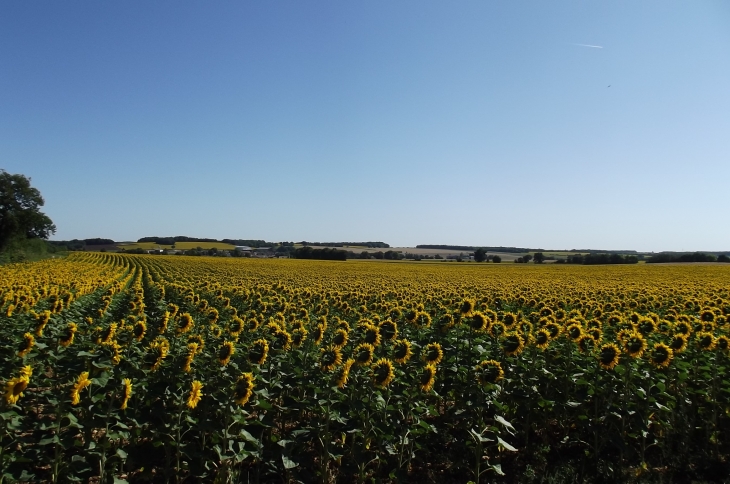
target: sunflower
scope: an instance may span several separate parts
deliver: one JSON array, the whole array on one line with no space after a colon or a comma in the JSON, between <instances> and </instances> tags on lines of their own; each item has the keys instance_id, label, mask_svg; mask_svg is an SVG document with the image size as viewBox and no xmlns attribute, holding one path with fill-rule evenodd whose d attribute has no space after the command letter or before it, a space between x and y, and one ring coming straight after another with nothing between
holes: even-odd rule
<instances>
[{"instance_id":1,"label":"sunflower","mask_svg":"<svg viewBox=\"0 0 730 484\"><path fill-rule=\"evenodd\" d=\"M665 334L665 335L670 333L673 327L672 323L668 320L666 319L662 319L657 324L657 328L656 328L659 333Z\"/></svg>"},{"instance_id":2,"label":"sunflower","mask_svg":"<svg viewBox=\"0 0 730 484\"><path fill-rule=\"evenodd\" d=\"M203 385L200 381L196 380L192 382L191 389L189 396L186 403L189 408L194 409L198 404L201 400L203 395L202 390Z\"/></svg>"},{"instance_id":3,"label":"sunflower","mask_svg":"<svg viewBox=\"0 0 730 484\"><path fill-rule=\"evenodd\" d=\"M333 346L327 347L329 348L319 350L321 351L320 360L320 366L323 371L327 372L331 371L336 367L342 364L342 354L340 349Z\"/></svg>"},{"instance_id":4,"label":"sunflower","mask_svg":"<svg viewBox=\"0 0 730 484\"><path fill-rule=\"evenodd\" d=\"M539 349L544 350L549 346L551 340L549 331L545 328L541 328L536 332L535 337L535 344Z\"/></svg>"},{"instance_id":5,"label":"sunflower","mask_svg":"<svg viewBox=\"0 0 730 484\"><path fill-rule=\"evenodd\" d=\"M368 323L362 326L364 331L363 336L363 341L376 347L380 345L381 339L379 328L372 324Z\"/></svg>"},{"instance_id":6,"label":"sunflower","mask_svg":"<svg viewBox=\"0 0 730 484\"><path fill-rule=\"evenodd\" d=\"M691 333L692 329L690 324L686 321L681 321L680 319L674 326L674 332L679 334L688 335Z\"/></svg>"},{"instance_id":7,"label":"sunflower","mask_svg":"<svg viewBox=\"0 0 730 484\"><path fill-rule=\"evenodd\" d=\"M131 397L132 393L132 386L131 379L125 378L122 383L122 401L120 409L124 410L127 408L128 402Z\"/></svg>"},{"instance_id":8,"label":"sunflower","mask_svg":"<svg viewBox=\"0 0 730 484\"><path fill-rule=\"evenodd\" d=\"M107 328L102 330L99 338L96 342L102 344L107 344L111 342L115 338L118 326L118 323L111 323Z\"/></svg>"},{"instance_id":9,"label":"sunflower","mask_svg":"<svg viewBox=\"0 0 730 484\"><path fill-rule=\"evenodd\" d=\"M273 335L272 348L277 349L283 350L285 351L291 349L292 338L290 333L284 330L276 330Z\"/></svg>"},{"instance_id":10,"label":"sunflower","mask_svg":"<svg viewBox=\"0 0 730 484\"><path fill-rule=\"evenodd\" d=\"M210 324L216 324L219 318L219 313L217 309L215 308L210 308L207 313L207 317L209 325Z\"/></svg>"},{"instance_id":11,"label":"sunflower","mask_svg":"<svg viewBox=\"0 0 730 484\"><path fill-rule=\"evenodd\" d=\"M475 305L474 301L470 300L467 299L462 302L460 306L459 312L464 316L470 316L475 307Z\"/></svg>"},{"instance_id":12,"label":"sunflower","mask_svg":"<svg viewBox=\"0 0 730 484\"><path fill-rule=\"evenodd\" d=\"M219 361L222 366L226 366L229 362L232 356L235 352L235 348L234 343L229 341L225 341L220 347L217 356Z\"/></svg>"},{"instance_id":13,"label":"sunflower","mask_svg":"<svg viewBox=\"0 0 730 484\"><path fill-rule=\"evenodd\" d=\"M385 320L379 324L379 332L381 337L386 341L391 341L397 338L398 334L398 328L397 324L391 320Z\"/></svg>"},{"instance_id":14,"label":"sunflower","mask_svg":"<svg viewBox=\"0 0 730 484\"><path fill-rule=\"evenodd\" d=\"M716 348L722 351L727 351L730 347L730 339L726 336L723 335L716 338Z\"/></svg>"},{"instance_id":15,"label":"sunflower","mask_svg":"<svg viewBox=\"0 0 730 484\"><path fill-rule=\"evenodd\" d=\"M683 352L686 348L688 343L688 338L685 334L677 333L672 338L669 345L675 355Z\"/></svg>"},{"instance_id":16,"label":"sunflower","mask_svg":"<svg viewBox=\"0 0 730 484\"><path fill-rule=\"evenodd\" d=\"M656 326L656 322L652 319L648 317L644 317L640 319L637 325L637 329L643 336L647 337L651 334L655 332L657 328Z\"/></svg>"},{"instance_id":17,"label":"sunflower","mask_svg":"<svg viewBox=\"0 0 730 484\"><path fill-rule=\"evenodd\" d=\"M593 338L593 339L597 345L601 341L603 334L601 328L597 328L593 327L595 328L588 329L586 333L589 337Z\"/></svg>"},{"instance_id":18,"label":"sunflower","mask_svg":"<svg viewBox=\"0 0 730 484\"><path fill-rule=\"evenodd\" d=\"M335 382L339 389L343 389L347 383L352 365L355 363L355 359L349 358L340 366L335 369L334 378Z\"/></svg>"},{"instance_id":19,"label":"sunflower","mask_svg":"<svg viewBox=\"0 0 730 484\"><path fill-rule=\"evenodd\" d=\"M32 374L32 370L31 366L26 366L22 368L19 376L10 380L6 384L6 389L5 398L8 403L12 405L16 404L19 398L23 396L23 391L28 387L30 377Z\"/></svg>"},{"instance_id":20,"label":"sunflower","mask_svg":"<svg viewBox=\"0 0 730 484\"><path fill-rule=\"evenodd\" d=\"M144 321L140 320L141 321L136 322L133 329L134 337L138 342L142 340L144 337L147 330L147 327Z\"/></svg>"},{"instance_id":21,"label":"sunflower","mask_svg":"<svg viewBox=\"0 0 730 484\"><path fill-rule=\"evenodd\" d=\"M427 344L422 353L422 358L424 362L428 365L436 366L442 361L444 354L442 348L440 344L436 342Z\"/></svg>"},{"instance_id":22,"label":"sunflower","mask_svg":"<svg viewBox=\"0 0 730 484\"><path fill-rule=\"evenodd\" d=\"M17 356L23 358L28 354L29 354L31 350L35 344L35 339L32 333L26 332L23 337L23 341L19 346Z\"/></svg>"},{"instance_id":23,"label":"sunflower","mask_svg":"<svg viewBox=\"0 0 730 484\"><path fill-rule=\"evenodd\" d=\"M427 392L431 391L435 382L436 370L435 366L431 365L425 365L421 370L419 376L419 386L422 391Z\"/></svg>"},{"instance_id":24,"label":"sunflower","mask_svg":"<svg viewBox=\"0 0 730 484\"><path fill-rule=\"evenodd\" d=\"M265 361L267 357L269 349L268 342L264 339L258 339L252 343L249 349L248 354L248 359L250 363L258 365L262 365Z\"/></svg>"},{"instance_id":25,"label":"sunflower","mask_svg":"<svg viewBox=\"0 0 730 484\"><path fill-rule=\"evenodd\" d=\"M618 346L612 343L602 345L598 357L599 365L603 368L609 370L613 369L614 367L618 365L620 352Z\"/></svg>"},{"instance_id":26,"label":"sunflower","mask_svg":"<svg viewBox=\"0 0 730 484\"><path fill-rule=\"evenodd\" d=\"M483 313L479 312L474 312L471 317L468 318L467 321L468 326L473 330L479 332L488 330L488 326L489 320Z\"/></svg>"},{"instance_id":27,"label":"sunflower","mask_svg":"<svg viewBox=\"0 0 730 484\"><path fill-rule=\"evenodd\" d=\"M51 314L50 310L45 310L40 314L36 316L37 323L35 332L37 336L42 337L43 335L43 330L50 320Z\"/></svg>"},{"instance_id":28,"label":"sunflower","mask_svg":"<svg viewBox=\"0 0 730 484\"><path fill-rule=\"evenodd\" d=\"M523 337L519 333L515 332L507 332L501 340L501 344L502 348L508 356L514 356L520 354L524 349L525 341Z\"/></svg>"},{"instance_id":29,"label":"sunflower","mask_svg":"<svg viewBox=\"0 0 730 484\"><path fill-rule=\"evenodd\" d=\"M249 332L254 332L258 329L259 325L259 321L255 318L249 318L245 321L244 326L245 330Z\"/></svg>"},{"instance_id":30,"label":"sunflower","mask_svg":"<svg viewBox=\"0 0 730 484\"><path fill-rule=\"evenodd\" d=\"M431 317L427 312L423 311L418 311L415 319L413 322L416 327L420 329L430 327L432 322Z\"/></svg>"},{"instance_id":31,"label":"sunflower","mask_svg":"<svg viewBox=\"0 0 730 484\"><path fill-rule=\"evenodd\" d=\"M307 339L308 331L302 327L303 328L294 328L291 334L292 345L296 348L300 347Z\"/></svg>"},{"instance_id":32,"label":"sunflower","mask_svg":"<svg viewBox=\"0 0 730 484\"><path fill-rule=\"evenodd\" d=\"M518 317L514 313L508 312L504 314L502 318L502 322L507 329L512 329L517 322L518 321Z\"/></svg>"},{"instance_id":33,"label":"sunflower","mask_svg":"<svg viewBox=\"0 0 730 484\"><path fill-rule=\"evenodd\" d=\"M655 343L650 353L650 357L649 357L651 364L658 368L664 368L668 367L671 362L673 358L673 352L670 347L663 343Z\"/></svg>"},{"instance_id":34,"label":"sunflower","mask_svg":"<svg viewBox=\"0 0 730 484\"><path fill-rule=\"evenodd\" d=\"M544 328L549 334L551 340L558 338L562 332L562 327L556 323L554 322L550 322L545 325Z\"/></svg>"},{"instance_id":35,"label":"sunflower","mask_svg":"<svg viewBox=\"0 0 730 484\"><path fill-rule=\"evenodd\" d=\"M188 337L188 343L196 343L197 345L197 349L196 354L202 352L202 351L204 347L204 341L201 335L195 334Z\"/></svg>"},{"instance_id":36,"label":"sunflower","mask_svg":"<svg viewBox=\"0 0 730 484\"><path fill-rule=\"evenodd\" d=\"M641 334L637 332L633 332L624 342L624 350L627 354L633 358L640 358L643 354L647 347L647 343L645 339Z\"/></svg>"},{"instance_id":37,"label":"sunflower","mask_svg":"<svg viewBox=\"0 0 730 484\"><path fill-rule=\"evenodd\" d=\"M576 341L579 351L584 354L591 353L595 348L597 341L593 337L588 334L584 334L583 336Z\"/></svg>"},{"instance_id":38,"label":"sunflower","mask_svg":"<svg viewBox=\"0 0 730 484\"><path fill-rule=\"evenodd\" d=\"M82 372L78 379L72 388L71 395L72 405L77 405L80 401L80 392L84 390L88 386L92 383L88 378L90 372Z\"/></svg>"},{"instance_id":39,"label":"sunflower","mask_svg":"<svg viewBox=\"0 0 730 484\"><path fill-rule=\"evenodd\" d=\"M174 318L177 314L179 310L179 308L176 304L170 303L167 306L167 310L169 317L170 317Z\"/></svg>"},{"instance_id":40,"label":"sunflower","mask_svg":"<svg viewBox=\"0 0 730 484\"><path fill-rule=\"evenodd\" d=\"M713 310L709 309L705 309L701 311L700 316L700 320L703 322L714 322L716 316Z\"/></svg>"},{"instance_id":41,"label":"sunflower","mask_svg":"<svg viewBox=\"0 0 730 484\"><path fill-rule=\"evenodd\" d=\"M371 366L373 382L377 387L384 388L390 384L394 378L394 372L392 363L388 359L380 358Z\"/></svg>"},{"instance_id":42,"label":"sunflower","mask_svg":"<svg viewBox=\"0 0 730 484\"><path fill-rule=\"evenodd\" d=\"M409 360L412 355L411 345L410 341L405 339L397 340L393 346L393 358L396 363L403 364Z\"/></svg>"},{"instance_id":43,"label":"sunflower","mask_svg":"<svg viewBox=\"0 0 730 484\"><path fill-rule=\"evenodd\" d=\"M703 350L713 350L716 345L716 341L714 335L711 333L702 331L702 332L697 333L696 338L697 343L699 347Z\"/></svg>"},{"instance_id":44,"label":"sunflower","mask_svg":"<svg viewBox=\"0 0 730 484\"><path fill-rule=\"evenodd\" d=\"M177 325L177 333L180 334L185 333L191 330L194 325L194 321L192 317L189 313L183 313L179 318Z\"/></svg>"},{"instance_id":45,"label":"sunflower","mask_svg":"<svg viewBox=\"0 0 730 484\"><path fill-rule=\"evenodd\" d=\"M231 321L228 326L228 330L229 334L235 338L238 337L244 328L244 324L243 320L237 317L233 317Z\"/></svg>"},{"instance_id":46,"label":"sunflower","mask_svg":"<svg viewBox=\"0 0 730 484\"><path fill-rule=\"evenodd\" d=\"M59 342L62 346L67 347L73 343L74 339L76 333L78 328L75 323L71 322L72 323L68 323L66 329L61 337Z\"/></svg>"},{"instance_id":47,"label":"sunflower","mask_svg":"<svg viewBox=\"0 0 730 484\"><path fill-rule=\"evenodd\" d=\"M183 372L190 372L192 363L194 358L198 351L198 347L197 343L188 343L187 347L188 351L183 368Z\"/></svg>"},{"instance_id":48,"label":"sunflower","mask_svg":"<svg viewBox=\"0 0 730 484\"><path fill-rule=\"evenodd\" d=\"M234 391L234 399L235 403L242 406L246 404L252 395L254 386L254 377L252 373L248 372L246 373L242 373L238 379Z\"/></svg>"},{"instance_id":49,"label":"sunflower","mask_svg":"<svg viewBox=\"0 0 730 484\"><path fill-rule=\"evenodd\" d=\"M349 335L347 331L343 329L337 329L332 339L332 345L338 348L342 348L348 343Z\"/></svg>"},{"instance_id":50,"label":"sunflower","mask_svg":"<svg viewBox=\"0 0 730 484\"><path fill-rule=\"evenodd\" d=\"M164 359L167 355L169 351L169 343L164 337L159 337L150 344L148 356L149 354L152 361L153 361L150 368L151 372L157 371L160 367Z\"/></svg>"},{"instance_id":51,"label":"sunflower","mask_svg":"<svg viewBox=\"0 0 730 484\"><path fill-rule=\"evenodd\" d=\"M356 364L360 365L365 366L369 365L372 361L373 356L374 352L374 347L370 344L366 343L362 343L356 347L353 354Z\"/></svg>"},{"instance_id":52,"label":"sunflower","mask_svg":"<svg viewBox=\"0 0 730 484\"><path fill-rule=\"evenodd\" d=\"M570 339L576 342L584 335L582 326L578 323L573 323L566 327L566 332Z\"/></svg>"},{"instance_id":53,"label":"sunflower","mask_svg":"<svg viewBox=\"0 0 730 484\"><path fill-rule=\"evenodd\" d=\"M325 329L325 326L320 323L314 329L312 333L312 337L316 345L320 344L323 338Z\"/></svg>"},{"instance_id":54,"label":"sunflower","mask_svg":"<svg viewBox=\"0 0 730 484\"><path fill-rule=\"evenodd\" d=\"M486 360L479 363L476 367L476 377L478 382L483 385L495 383L504 377L504 372L500 363L494 360Z\"/></svg>"}]
</instances>

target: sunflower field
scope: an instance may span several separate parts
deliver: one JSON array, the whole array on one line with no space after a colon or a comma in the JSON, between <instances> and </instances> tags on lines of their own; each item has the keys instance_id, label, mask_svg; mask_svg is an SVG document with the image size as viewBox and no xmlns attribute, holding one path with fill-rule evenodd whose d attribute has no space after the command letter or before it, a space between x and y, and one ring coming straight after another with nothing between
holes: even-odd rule
<instances>
[{"instance_id":1,"label":"sunflower field","mask_svg":"<svg viewBox=\"0 0 730 484\"><path fill-rule=\"evenodd\" d=\"M722 266L545 266L234 259L76 253L66 259L5 266L0 271L0 374L4 390L0 411L0 482L187 482L670 482L683 479L714 481L730 475L730 270Z\"/></svg>"}]
</instances>

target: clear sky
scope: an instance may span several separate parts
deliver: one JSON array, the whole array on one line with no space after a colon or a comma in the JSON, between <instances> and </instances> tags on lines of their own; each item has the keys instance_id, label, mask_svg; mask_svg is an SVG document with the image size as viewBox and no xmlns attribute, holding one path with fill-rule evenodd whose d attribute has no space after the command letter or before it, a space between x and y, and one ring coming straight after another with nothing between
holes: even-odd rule
<instances>
[{"instance_id":1,"label":"clear sky","mask_svg":"<svg viewBox=\"0 0 730 484\"><path fill-rule=\"evenodd\" d=\"M102 237L123 241L151 235L325 241L381 240L395 246L434 244L650 250L730 250L730 2L722 1L377 1L239 1L74 1L8 1L0 3L0 169L29 176L47 201L44 210L59 227L55 239Z\"/></svg>"}]
</instances>

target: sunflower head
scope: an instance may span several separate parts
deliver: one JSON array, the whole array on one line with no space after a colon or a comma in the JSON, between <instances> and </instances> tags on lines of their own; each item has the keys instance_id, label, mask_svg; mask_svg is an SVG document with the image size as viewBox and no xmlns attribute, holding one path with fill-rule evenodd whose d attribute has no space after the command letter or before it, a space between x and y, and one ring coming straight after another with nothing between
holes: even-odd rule
<instances>
[{"instance_id":1,"label":"sunflower head","mask_svg":"<svg viewBox=\"0 0 730 484\"><path fill-rule=\"evenodd\" d=\"M714 349L716 345L716 341L714 335L711 333L702 331L702 332L697 333L696 338L698 346L703 350L709 351Z\"/></svg>"},{"instance_id":2,"label":"sunflower head","mask_svg":"<svg viewBox=\"0 0 730 484\"><path fill-rule=\"evenodd\" d=\"M523 336L516 332L507 332L501 340L501 345L506 355L510 356L514 356L519 354L523 351L525 343Z\"/></svg>"},{"instance_id":3,"label":"sunflower head","mask_svg":"<svg viewBox=\"0 0 730 484\"><path fill-rule=\"evenodd\" d=\"M384 388L390 384L394 378L394 372L392 363L388 359L380 358L371 367L373 382L377 387Z\"/></svg>"},{"instance_id":4,"label":"sunflower head","mask_svg":"<svg viewBox=\"0 0 730 484\"><path fill-rule=\"evenodd\" d=\"M380 345L381 339L380 333L378 327L372 324L367 324L364 326L363 341L376 347Z\"/></svg>"},{"instance_id":5,"label":"sunflower head","mask_svg":"<svg viewBox=\"0 0 730 484\"><path fill-rule=\"evenodd\" d=\"M726 336L723 335L716 338L716 348L722 351L727 351L730 347L730 339Z\"/></svg>"},{"instance_id":6,"label":"sunflower head","mask_svg":"<svg viewBox=\"0 0 730 484\"><path fill-rule=\"evenodd\" d=\"M268 342L264 339L258 339L252 343L249 349L248 354L248 359L250 363L258 365L262 365L265 361L267 357L269 349Z\"/></svg>"},{"instance_id":7,"label":"sunflower head","mask_svg":"<svg viewBox=\"0 0 730 484\"><path fill-rule=\"evenodd\" d=\"M466 319L467 324L472 330L480 332L488 329L488 324L489 320L483 313L479 312L474 312L471 316Z\"/></svg>"},{"instance_id":8,"label":"sunflower head","mask_svg":"<svg viewBox=\"0 0 730 484\"><path fill-rule=\"evenodd\" d=\"M535 337L535 344L539 349L544 350L549 346L551 339L549 331L545 328L541 328L536 332Z\"/></svg>"},{"instance_id":9,"label":"sunflower head","mask_svg":"<svg viewBox=\"0 0 730 484\"><path fill-rule=\"evenodd\" d=\"M336 369L335 376L335 381L339 389L343 389L347 383L352 366L355 364L355 360L350 358L351 359L346 360L343 364Z\"/></svg>"},{"instance_id":10,"label":"sunflower head","mask_svg":"<svg viewBox=\"0 0 730 484\"><path fill-rule=\"evenodd\" d=\"M225 341L219 348L217 357L221 365L224 366L228 364L231 358L235 351L234 343L229 341Z\"/></svg>"},{"instance_id":11,"label":"sunflower head","mask_svg":"<svg viewBox=\"0 0 730 484\"><path fill-rule=\"evenodd\" d=\"M188 313L183 313L179 318L177 322L177 334L185 333L191 330L194 324L192 316Z\"/></svg>"},{"instance_id":12,"label":"sunflower head","mask_svg":"<svg viewBox=\"0 0 730 484\"><path fill-rule=\"evenodd\" d=\"M240 335L244 328L244 323L242 319L234 316L228 326L228 331L231 336L236 337Z\"/></svg>"},{"instance_id":13,"label":"sunflower head","mask_svg":"<svg viewBox=\"0 0 730 484\"><path fill-rule=\"evenodd\" d=\"M291 334L289 332L280 329L273 333L272 346L274 349L283 350L288 350L291 348L292 338Z\"/></svg>"},{"instance_id":14,"label":"sunflower head","mask_svg":"<svg viewBox=\"0 0 730 484\"><path fill-rule=\"evenodd\" d=\"M366 343L362 343L356 347L353 354L356 364L363 366L369 365L372 361L374 350L375 349L373 345Z\"/></svg>"},{"instance_id":15,"label":"sunflower head","mask_svg":"<svg viewBox=\"0 0 730 484\"><path fill-rule=\"evenodd\" d=\"M672 338L669 345L672 350L674 354L682 353L686 349L688 342L688 338L685 334L677 333Z\"/></svg>"},{"instance_id":16,"label":"sunflower head","mask_svg":"<svg viewBox=\"0 0 730 484\"><path fill-rule=\"evenodd\" d=\"M572 323L566 328L566 332L570 339L577 342L583 335L583 329L581 325L576 323Z\"/></svg>"},{"instance_id":17,"label":"sunflower head","mask_svg":"<svg viewBox=\"0 0 730 484\"><path fill-rule=\"evenodd\" d=\"M388 341L392 341L397 338L398 332L398 328L397 324L391 320L386 320L379 323L379 333L383 340Z\"/></svg>"},{"instance_id":18,"label":"sunflower head","mask_svg":"<svg viewBox=\"0 0 730 484\"><path fill-rule=\"evenodd\" d=\"M596 340L588 334L586 334L577 339L576 343L580 352L586 354L592 353L595 348L596 344Z\"/></svg>"},{"instance_id":19,"label":"sunflower head","mask_svg":"<svg viewBox=\"0 0 730 484\"><path fill-rule=\"evenodd\" d=\"M643 336L639 332L635 332L628 336L624 343L624 349L628 355L634 358L640 358L643 354L647 347L647 343Z\"/></svg>"},{"instance_id":20,"label":"sunflower head","mask_svg":"<svg viewBox=\"0 0 730 484\"><path fill-rule=\"evenodd\" d=\"M424 349L422 354L422 358L427 365L437 366L442 360L444 354L440 344L436 342L427 345Z\"/></svg>"},{"instance_id":21,"label":"sunflower head","mask_svg":"<svg viewBox=\"0 0 730 484\"><path fill-rule=\"evenodd\" d=\"M313 329L312 334L312 338L315 344L318 345L320 344L323 338L325 330L325 326L324 325L320 323Z\"/></svg>"},{"instance_id":22,"label":"sunflower head","mask_svg":"<svg viewBox=\"0 0 730 484\"><path fill-rule=\"evenodd\" d=\"M397 340L393 346L393 358L396 363L403 364L409 360L412 355L411 342L405 339Z\"/></svg>"},{"instance_id":23,"label":"sunflower head","mask_svg":"<svg viewBox=\"0 0 730 484\"><path fill-rule=\"evenodd\" d=\"M654 320L648 317L644 317L640 319L637 325L637 329L643 336L647 337L656 331L656 324Z\"/></svg>"},{"instance_id":24,"label":"sunflower head","mask_svg":"<svg viewBox=\"0 0 730 484\"><path fill-rule=\"evenodd\" d=\"M504 377L504 372L500 363L494 360L486 360L479 363L476 367L476 377L478 382L483 385L491 384L495 383Z\"/></svg>"},{"instance_id":25,"label":"sunflower head","mask_svg":"<svg viewBox=\"0 0 730 484\"><path fill-rule=\"evenodd\" d=\"M248 372L242 374L238 379L234 388L233 397L236 404L243 406L248 402L253 393L254 383L254 377L252 373Z\"/></svg>"},{"instance_id":26,"label":"sunflower head","mask_svg":"<svg viewBox=\"0 0 730 484\"><path fill-rule=\"evenodd\" d=\"M122 401L119 409L125 410L127 408L128 402L131 397L132 393L132 384L131 379L125 378L122 382L122 388L121 397Z\"/></svg>"},{"instance_id":27,"label":"sunflower head","mask_svg":"<svg viewBox=\"0 0 730 484\"><path fill-rule=\"evenodd\" d=\"M202 391L203 385L200 381L196 380L191 383L191 389L186 403L189 408L194 409L198 404L201 400L203 395Z\"/></svg>"},{"instance_id":28,"label":"sunflower head","mask_svg":"<svg viewBox=\"0 0 730 484\"><path fill-rule=\"evenodd\" d=\"M469 316L471 314L475 307L475 303L471 300L466 299L462 301L462 302L459 309L460 313L465 316Z\"/></svg>"},{"instance_id":29,"label":"sunflower head","mask_svg":"<svg viewBox=\"0 0 730 484\"><path fill-rule=\"evenodd\" d=\"M502 322L507 329L512 329L518 321L518 317L514 314L510 312L508 312L503 315Z\"/></svg>"},{"instance_id":30,"label":"sunflower head","mask_svg":"<svg viewBox=\"0 0 730 484\"><path fill-rule=\"evenodd\" d=\"M431 365L425 365L421 370L418 376L418 381L420 389L425 392L430 392L432 389L435 381L436 371L435 366Z\"/></svg>"},{"instance_id":31,"label":"sunflower head","mask_svg":"<svg viewBox=\"0 0 730 484\"><path fill-rule=\"evenodd\" d=\"M65 347L69 346L73 343L74 339L76 333L78 328L75 323L72 322L67 324L67 326L60 339L60 344Z\"/></svg>"},{"instance_id":32,"label":"sunflower head","mask_svg":"<svg viewBox=\"0 0 730 484\"><path fill-rule=\"evenodd\" d=\"M336 367L342 364L342 357L341 350L338 348L333 346L327 347L329 348L319 350L321 351L320 360L320 366L323 371L327 372L331 371Z\"/></svg>"},{"instance_id":33,"label":"sunflower head","mask_svg":"<svg viewBox=\"0 0 730 484\"><path fill-rule=\"evenodd\" d=\"M714 322L716 316L713 310L709 309L706 309L701 311L700 316L700 320L703 322Z\"/></svg>"},{"instance_id":34,"label":"sunflower head","mask_svg":"<svg viewBox=\"0 0 730 484\"><path fill-rule=\"evenodd\" d=\"M291 333L291 337L292 345L296 348L300 347L304 342L307 339L308 331L302 327L300 328L295 328Z\"/></svg>"},{"instance_id":35,"label":"sunflower head","mask_svg":"<svg viewBox=\"0 0 730 484\"><path fill-rule=\"evenodd\" d=\"M619 362L620 351L618 347L612 343L602 345L598 357L599 365L605 369L610 370L617 366Z\"/></svg>"},{"instance_id":36,"label":"sunflower head","mask_svg":"<svg viewBox=\"0 0 730 484\"><path fill-rule=\"evenodd\" d=\"M670 364L673 357L673 352L670 347L663 343L656 343L651 350L649 359L652 365L658 368L666 368Z\"/></svg>"},{"instance_id":37,"label":"sunflower head","mask_svg":"<svg viewBox=\"0 0 730 484\"><path fill-rule=\"evenodd\" d=\"M552 322L545 324L544 328L549 334L550 340L555 339L559 337L562 331L562 330L561 326L556 323Z\"/></svg>"}]
</instances>

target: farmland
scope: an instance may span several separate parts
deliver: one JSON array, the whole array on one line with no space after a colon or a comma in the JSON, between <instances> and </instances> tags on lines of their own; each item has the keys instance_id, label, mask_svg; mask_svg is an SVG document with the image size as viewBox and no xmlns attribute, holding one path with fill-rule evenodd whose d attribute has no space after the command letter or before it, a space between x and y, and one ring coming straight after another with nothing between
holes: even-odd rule
<instances>
[{"instance_id":1,"label":"farmland","mask_svg":"<svg viewBox=\"0 0 730 484\"><path fill-rule=\"evenodd\" d=\"M729 341L730 267L719 265L562 266L558 265L369 263L127 255L104 253L73 253L66 259L5 266L0 274L2 340L0 365L5 391L0 414L0 471L5 481L166 482L466 482L617 481L666 482L683 476L709 482L728 475L730 420Z\"/></svg>"}]
</instances>

